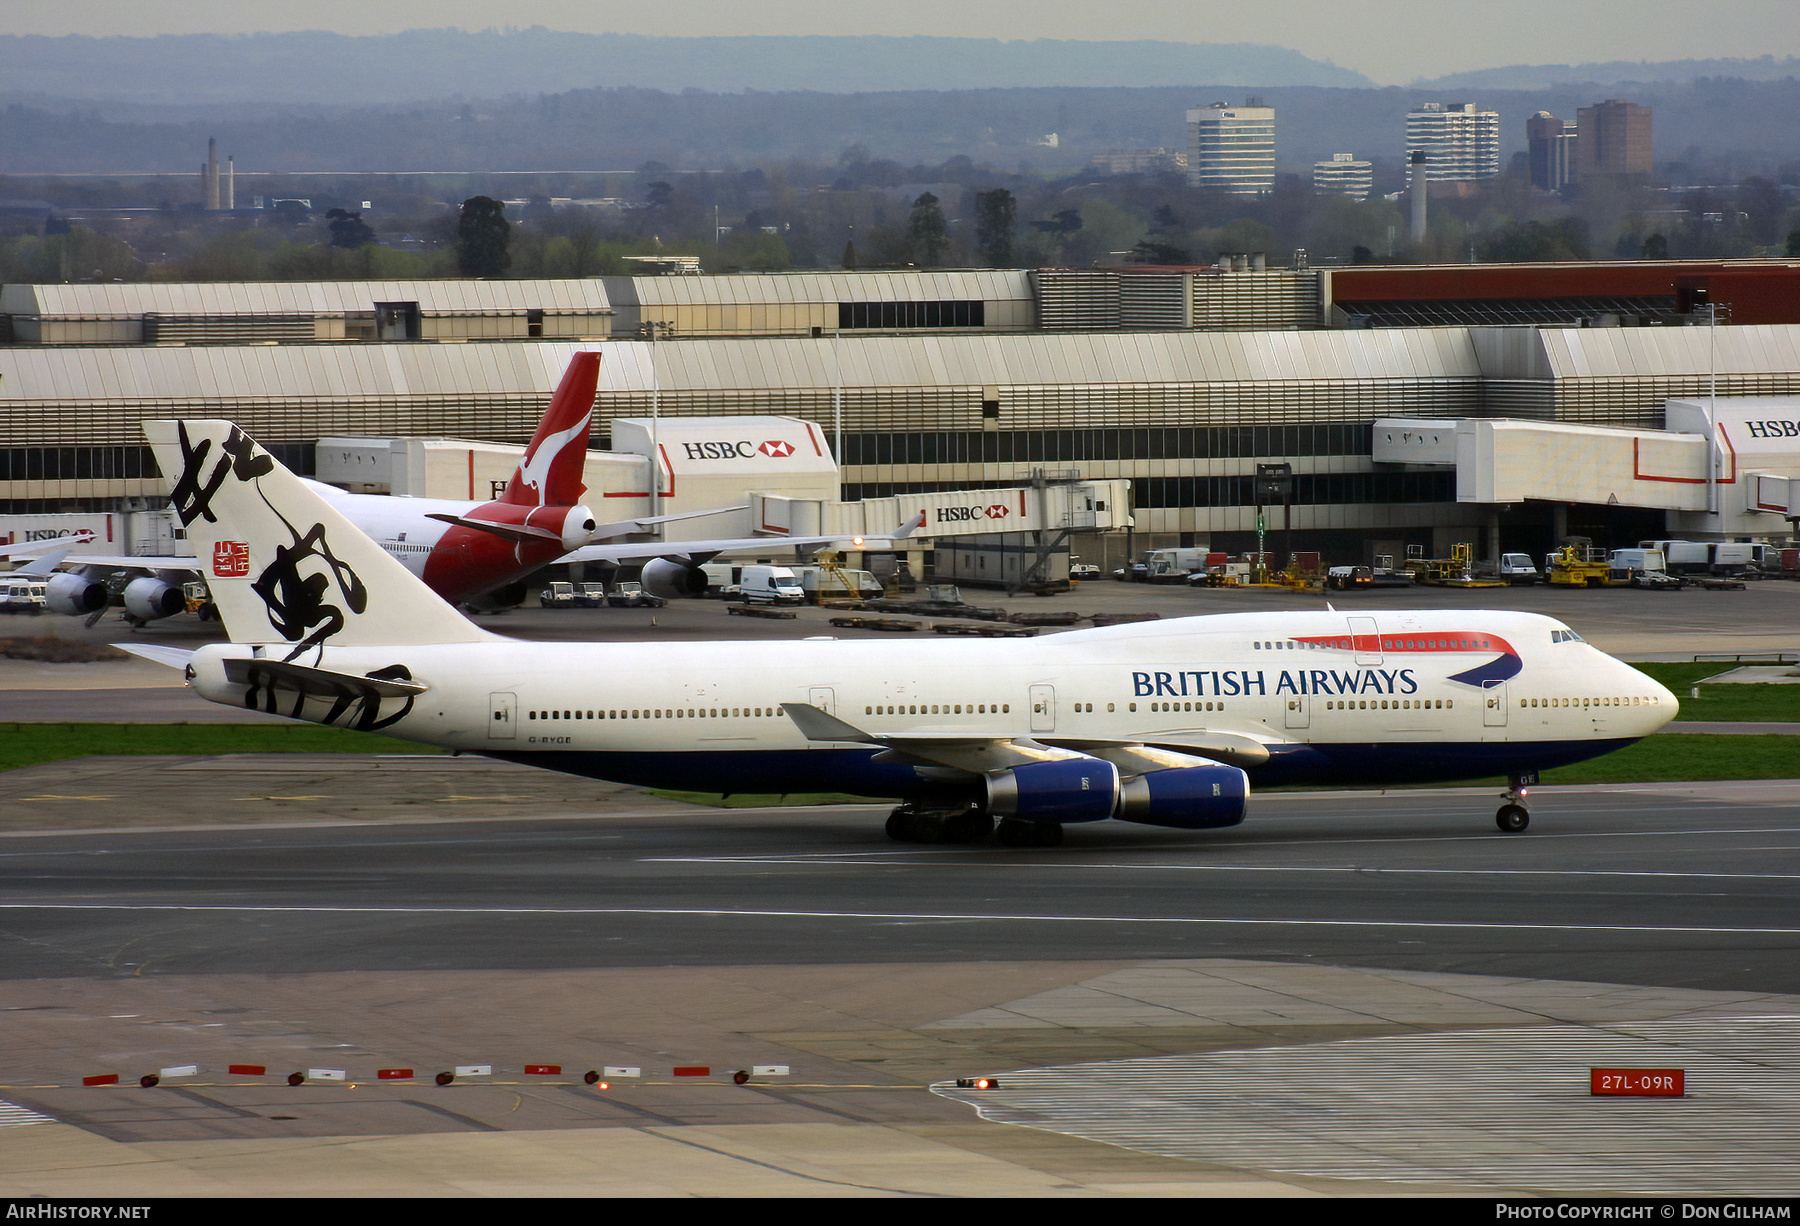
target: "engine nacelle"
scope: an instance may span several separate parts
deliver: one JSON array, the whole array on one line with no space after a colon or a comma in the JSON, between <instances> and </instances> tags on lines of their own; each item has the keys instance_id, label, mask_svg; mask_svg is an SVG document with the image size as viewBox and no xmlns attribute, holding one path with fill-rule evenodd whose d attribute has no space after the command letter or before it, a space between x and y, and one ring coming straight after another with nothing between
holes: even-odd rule
<instances>
[{"instance_id":1,"label":"engine nacelle","mask_svg":"<svg viewBox=\"0 0 1800 1226\"><path fill-rule=\"evenodd\" d=\"M1120 779L1117 766L1097 758L1080 758L1034 763L986 774L987 808L994 816L1015 818L1026 821L1064 823L1104 820L1113 816L1119 799Z\"/></svg>"},{"instance_id":2,"label":"engine nacelle","mask_svg":"<svg viewBox=\"0 0 1800 1226\"><path fill-rule=\"evenodd\" d=\"M562 543L565 551L570 552L583 547L592 541L594 532L598 525L594 512L584 505L576 505L568 508L563 520L561 531Z\"/></svg>"},{"instance_id":3,"label":"engine nacelle","mask_svg":"<svg viewBox=\"0 0 1800 1226\"><path fill-rule=\"evenodd\" d=\"M128 584L121 595L128 615L140 621L151 621L171 616L184 611L186 607L185 595L180 588L153 577L141 577Z\"/></svg>"},{"instance_id":4,"label":"engine nacelle","mask_svg":"<svg viewBox=\"0 0 1800 1226\"><path fill-rule=\"evenodd\" d=\"M106 584L73 573L59 572L49 577L45 583L46 604L54 612L65 615L78 616L90 614L106 607L110 599Z\"/></svg>"},{"instance_id":5,"label":"engine nacelle","mask_svg":"<svg viewBox=\"0 0 1800 1226\"><path fill-rule=\"evenodd\" d=\"M700 596L706 591L708 580L703 569L664 559L653 559L642 566L640 581L643 589L650 594L666 600Z\"/></svg>"},{"instance_id":6,"label":"engine nacelle","mask_svg":"<svg viewBox=\"0 0 1800 1226\"><path fill-rule=\"evenodd\" d=\"M1158 826L1192 829L1229 826L1244 821L1250 789L1246 773L1235 767L1212 764L1154 771L1131 778L1123 785L1119 819Z\"/></svg>"}]
</instances>

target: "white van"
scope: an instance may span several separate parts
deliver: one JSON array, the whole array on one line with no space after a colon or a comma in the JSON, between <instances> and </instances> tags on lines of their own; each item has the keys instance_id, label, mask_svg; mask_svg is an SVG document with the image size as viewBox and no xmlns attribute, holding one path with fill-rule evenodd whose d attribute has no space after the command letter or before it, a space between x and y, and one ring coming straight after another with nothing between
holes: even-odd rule
<instances>
[{"instance_id":1,"label":"white van","mask_svg":"<svg viewBox=\"0 0 1800 1226\"><path fill-rule=\"evenodd\" d=\"M745 603L800 604L805 602L805 592L799 579L791 568L784 566L762 565L749 565L741 568L739 584L741 598Z\"/></svg>"},{"instance_id":2,"label":"white van","mask_svg":"<svg viewBox=\"0 0 1800 1226\"><path fill-rule=\"evenodd\" d=\"M818 600L839 599L867 599L882 595L883 587L872 573L866 570L841 567L802 566L793 568L807 596Z\"/></svg>"}]
</instances>

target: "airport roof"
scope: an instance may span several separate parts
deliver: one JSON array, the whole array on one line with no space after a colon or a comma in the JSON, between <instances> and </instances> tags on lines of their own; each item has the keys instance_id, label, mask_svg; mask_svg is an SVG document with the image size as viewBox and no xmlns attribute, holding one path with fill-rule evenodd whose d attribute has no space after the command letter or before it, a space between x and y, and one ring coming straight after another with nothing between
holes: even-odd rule
<instances>
[{"instance_id":1,"label":"airport roof","mask_svg":"<svg viewBox=\"0 0 1800 1226\"><path fill-rule=\"evenodd\" d=\"M423 315L517 314L536 309L552 313L608 313L611 309L604 284L597 278L580 279L284 282L13 284L0 288L0 313L66 319L138 318L148 313L175 316L336 315L371 311L376 302L417 302Z\"/></svg>"},{"instance_id":2,"label":"airport roof","mask_svg":"<svg viewBox=\"0 0 1800 1226\"><path fill-rule=\"evenodd\" d=\"M1721 327L1714 339L1702 328L1572 329L1482 328L1249 333L1151 332L878 336L667 341L396 343L175 347L0 348L0 403L164 402L175 412L217 401L427 397L470 400L498 395L540 396L554 389L574 350L597 348L603 355L599 383L604 392L809 391L850 388L1029 386L1136 386L1196 382L1356 382L1365 380L1622 378L1706 374L1712 359L1721 375L1800 371L1800 324Z\"/></svg>"},{"instance_id":3,"label":"airport roof","mask_svg":"<svg viewBox=\"0 0 1800 1226\"><path fill-rule=\"evenodd\" d=\"M1032 291L1026 270L913 271L873 270L865 272L744 274L698 276L650 276L605 278L620 306L629 300L644 305L688 306L887 301L916 301L1032 299Z\"/></svg>"}]
</instances>

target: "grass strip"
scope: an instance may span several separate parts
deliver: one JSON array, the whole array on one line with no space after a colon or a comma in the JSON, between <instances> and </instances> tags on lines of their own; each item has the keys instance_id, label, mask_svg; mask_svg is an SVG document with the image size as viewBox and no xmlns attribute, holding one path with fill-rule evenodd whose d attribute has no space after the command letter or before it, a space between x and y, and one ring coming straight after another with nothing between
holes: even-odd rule
<instances>
[{"instance_id":1,"label":"grass strip","mask_svg":"<svg viewBox=\"0 0 1800 1226\"><path fill-rule=\"evenodd\" d=\"M1682 705L1678 719L1686 721L1747 722L1800 722L1800 684L1738 683L1701 684L1698 698L1691 695L1693 687L1704 679L1738 667L1730 663L1663 663L1645 662L1632 665L1673 691Z\"/></svg>"},{"instance_id":2,"label":"grass strip","mask_svg":"<svg viewBox=\"0 0 1800 1226\"><path fill-rule=\"evenodd\" d=\"M0 723L0 771L96 755L150 755L205 756L252 753L397 753L430 754L444 751L389 737L315 725L151 724L62 724Z\"/></svg>"}]
</instances>

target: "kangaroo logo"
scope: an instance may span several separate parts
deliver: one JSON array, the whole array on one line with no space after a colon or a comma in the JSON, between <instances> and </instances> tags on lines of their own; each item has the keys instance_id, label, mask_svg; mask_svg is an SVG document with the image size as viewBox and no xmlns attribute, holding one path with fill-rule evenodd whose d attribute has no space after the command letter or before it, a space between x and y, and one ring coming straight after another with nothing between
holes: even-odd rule
<instances>
[{"instance_id":1,"label":"kangaroo logo","mask_svg":"<svg viewBox=\"0 0 1800 1226\"><path fill-rule=\"evenodd\" d=\"M522 483L535 491L538 505L546 505L545 494L551 471L561 454L571 442L588 431L592 410L567 429L549 435L521 461L518 471Z\"/></svg>"}]
</instances>

